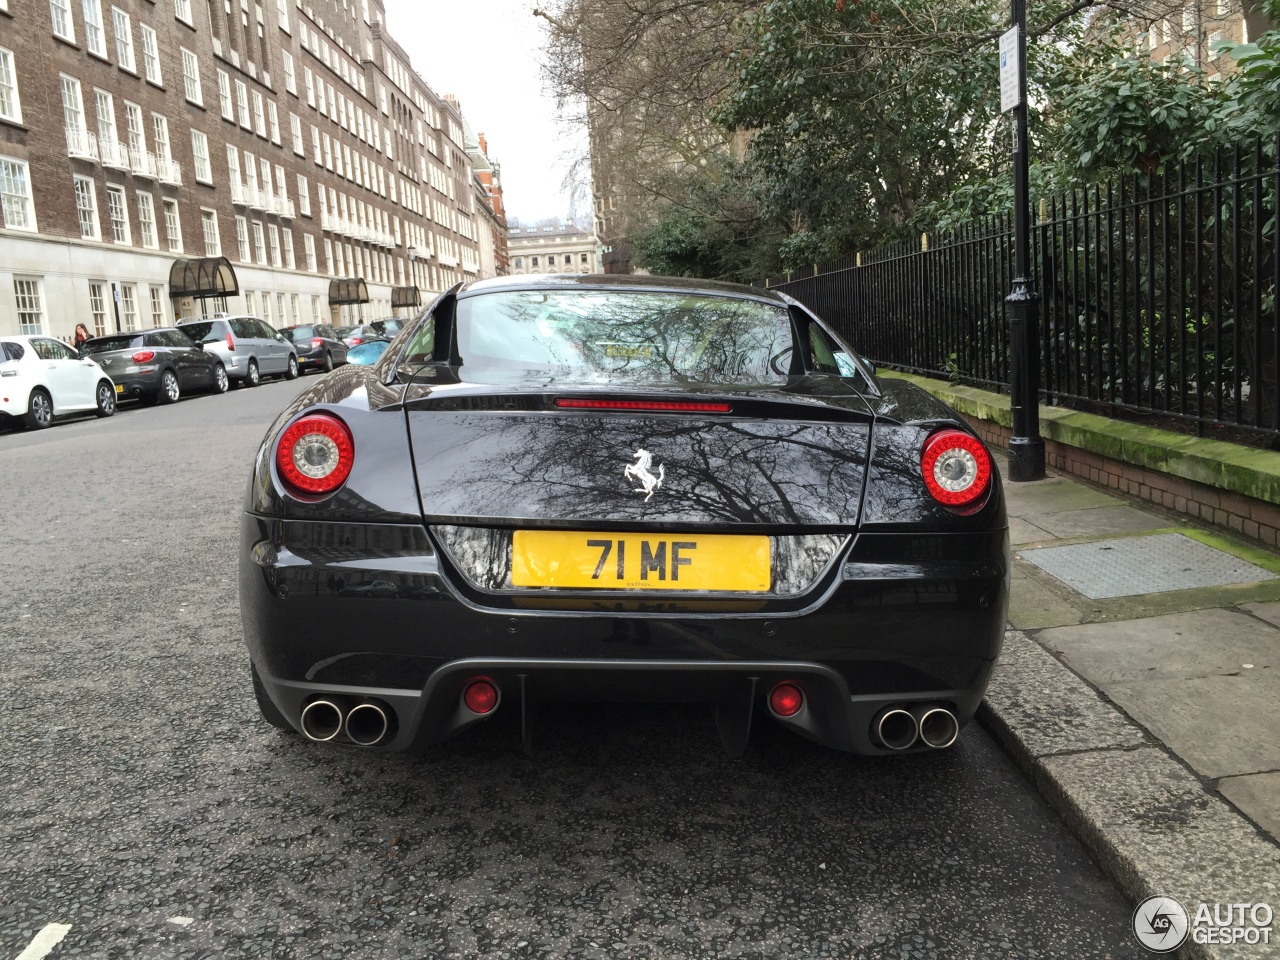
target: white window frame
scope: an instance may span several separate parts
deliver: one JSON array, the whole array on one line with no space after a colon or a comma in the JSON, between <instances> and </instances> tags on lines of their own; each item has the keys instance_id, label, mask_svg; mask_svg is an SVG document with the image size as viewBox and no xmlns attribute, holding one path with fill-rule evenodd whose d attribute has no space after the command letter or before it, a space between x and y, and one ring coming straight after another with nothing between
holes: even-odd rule
<instances>
[{"instance_id":1,"label":"white window frame","mask_svg":"<svg viewBox=\"0 0 1280 960\"><path fill-rule=\"evenodd\" d=\"M116 52L118 65L123 69L136 74L136 62L133 43L131 17L127 12L114 5L112 9L113 25L113 32L116 43Z\"/></svg>"},{"instance_id":2,"label":"white window frame","mask_svg":"<svg viewBox=\"0 0 1280 960\"><path fill-rule=\"evenodd\" d=\"M194 27L192 8L190 0L175 0L175 18L188 25Z\"/></svg>"},{"instance_id":3,"label":"white window frame","mask_svg":"<svg viewBox=\"0 0 1280 960\"><path fill-rule=\"evenodd\" d=\"M41 335L44 331L44 300L42 287L43 277L14 276L13 285L19 325L19 333L23 335ZM35 316L36 320L24 319L24 315L29 318Z\"/></svg>"},{"instance_id":4,"label":"white window frame","mask_svg":"<svg viewBox=\"0 0 1280 960\"><path fill-rule=\"evenodd\" d=\"M50 10L54 36L75 44L75 29L69 0L50 0Z\"/></svg>"},{"instance_id":5,"label":"white window frame","mask_svg":"<svg viewBox=\"0 0 1280 960\"><path fill-rule=\"evenodd\" d=\"M151 284L149 288L151 307L151 320L153 327L162 327L167 326L167 311L164 304L164 290L162 286Z\"/></svg>"},{"instance_id":6,"label":"white window frame","mask_svg":"<svg viewBox=\"0 0 1280 960\"><path fill-rule=\"evenodd\" d=\"M282 51L282 68L285 90L297 97L296 70L295 62L291 53L287 51Z\"/></svg>"},{"instance_id":7,"label":"white window frame","mask_svg":"<svg viewBox=\"0 0 1280 960\"><path fill-rule=\"evenodd\" d=\"M315 242L313 235L308 233L303 235L304 254L306 270L311 273L316 273L318 270L317 266Z\"/></svg>"},{"instance_id":8,"label":"white window frame","mask_svg":"<svg viewBox=\"0 0 1280 960\"><path fill-rule=\"evenodd\" d=\"M245 82L237 79L235 83L236 100L239 126L247 130L251 129L248 89Z\"/></svg>"},{"instance_id":9,"label":"white window frame","mask_svg":"<svg viewBox=\"0 0 1280 960\"><path fill-rule=\"evenodd\" d=\"M305 141L303 136L301 119L297 114L290 112L290 123L293 152L297 155L305 158L306 153L305 148Z\"/></svg>"},{"instance_id":10,"label":"white window frame","mask_svg":"<svg viewBox=\"0 0 1280 960\"><path fill-rule=\"evenodd\" d=\"M217 71L221 117L235 124L235 105L232 97L230 75L220 67Z\"/></svg>"},{"instance_id":11,"label":"white window frame","mask_svg":"<svg viewBox=\"0 0 1280 960\"><path fill-rule=\"evenodd\" d=\"M77 217L82 239L101 241L101 233L96 198L96 183L91 177L73 176L73 192L76 204Z\"/></svg>"},{"instance_id":12,"label":"white window frame","mask_svg":"<svg viewBox=\"0 0 1280 960\"><path fill-rule=\"evenodd\" d=\"M109 59L105 36L105 29L101 5L101 0L82 0L82 10L85 23L85 42L88 52L103 59Z\"/></svg>"},{"instance_id":13,"label":"white window frame","mask_svg":"<svg viewBox=\"0 0 1280 960\"><path fill-rule=\"evenodd\" d=\"M131 283L121 283L118 287L122 324L125 330L132 331L137 329L137 309L136 286Z\"/></svg>"},{"instance_id":14,"label":"white window frame","mask_svg":"<svg viewBox=\"0 0 1280 960\"><path fill-rule=\"evenodd\" d=\"M202 86L199 68L198 56L192 51L186 48L180 48L183 68L183 82L185 99L198 106L203 106Z\"/></svg>"},{"instance_id":15,"label":"white window frame","mask_svg":"<svg viewBox=\"0 0 1280 960\"><path fill-rule=\"evenodd\" d=\"M138 211L140 241L143 248L159 250L158 236L156 228L153 198L149 192L137 191L136 196Z\"/></svg>"},{"instance_id":16,"label":"white window frame","mask_svg":"<svg viewBox=\"0 0 1280 960\"><path fill-rule=\"evenodd\" d=\"M247 263L251 262L250 257L250 252L247 221L245 217L241 215L236 215L235 220L237 247L238 258L240 262Z\"/></svg>"},{"instance_id":17,"label":"white window frame","mask_svg":"<svg viewBox=\"0 0 1280 960\"><path fill-rule=\"evenodd\" d=\"M172 152L169 137L169 130L168 121L165 115L153 112L152 117L153 143L154 153L158 160L172 161Z\"/></svg>"},{"instance_id":18,"label":"white window frame","mask_svg":"<svg viewBox=\"0 0 1280 960\"><path fill-rule=\"evenodd\" d=\"M143 67L146 80L158 87L163 87L162 74L158 52L158 38L155 30L148 25L140 23L141 42L143 57Z\"/></svg>"},{"instance_id":19,"label":"white window frame","mask_svg":"<svg viewBox=\"0 0 1280 960\"><path fill-rule=\"evenodd\" d=\"M289 270L296 270L297 268L292 229L286 226L282 230L282 235L281 239L283 248L285 265Z\"/></svg>"},{"instance_id":20,"label":"white window frame","mask_svg":"<svg viewBox=\"0 0 1280 960\"><path fill-rule=\"evenodd\" d=\"M270 134L269 138L275 145L281 145L281 136L278 111L275 101L267 101L268 115L268 121Z\"/></svg>"},{"instance_id":21,"label":"white window frame","mask_svg":"<svg viewBox=\"0 0 1280 960\"><path fill-rule=\"evenodd\" d=\"M201 218L202 234L204 242L205 256L210 257L221 256L221 246L217 210L201 207ZM210 234L210 225L212 225L212 238Z\"/></svg>"},{"instance_id":22,"label":"white window frame","mask_svg":"<svg viewBox=\"0 0 1280 960\"><path fill-rule=\"evenodd\" d=\"M255 258L255 262L261 265L265 265L268 263L265 237L265 233L262 221L258 220L252 220L251 225Z\"/></svg>"},{"instance_id":23,"label":"white window frame","mask_svg":"<svg viewBox=\"0 0 1280 960\"><path fill-rule=\"evenodd\" d=\"M108 209L108 218L111 226L112 242L121 245L132 245L131 225L126 191L123 185L108 183L106 188Z\"/></svg>"},{"instance_id":24,"label":"white window frame","mask_svg":"<svg viewBox=\"0 0 1280 960\"><path fill-rule=\"evenodd\" d=\"M308 179L299 173L296 177L296 183L298 199L298 210L302 215L311 216L311 208Z\"/></svg>"},{"instance_id":25,"label":"white window frame","mask_svg":"<svg viewBox=\"0 0 1280 960\"><path fill-rule=\"evenodd\" d=\"M271 265L277 269L282 268L283 264L278 226L271 222L268 226L268 237Z\"/></svg>"},{"instance_id":26,"label":"white window frame","mask_svg":"<svg viewBox=\"0 0 1280 960\"><path fill-rule=\"evenodd\" d=\"M176 253L185 253L180 216L180 209L177 201L169 198L163 198L162 203L166 232L166 246L169 252Z\"/></svg>"},{"instance_id":27,"label":"white window frame","mask_svg":"<svg viewBox=\"0 0 1280 960\"><path fill-rule=\"evenodd\" d=\"M19 124L22 124L22 114L15 62L12 51L0 46L0 119Z\"/></svg>"},{"instance_id":28,"label":"white window frame","mask_svg":"<svg viewBox=\"0 0 1280 960\"><path fill-rule=\"evenodd\" d=\"M199 182L209 185L213 185L213 178L210 157L208 150L208 139L206 134L193 128L191 133L195 179Z\"/></svg>"},{"instance_id":29,"label":"white window frame","mask_svg":"<svg viewBox=\"0 0 1280 960\"><path fill-rule=\"evenodd\" d=\"M98 281L92 280L88 282L90 306L94 335L101 336L107 334L107 311L106 306L107 300L105 292L105 281Z\"/></svg>"},{"instance_id":30,"label":"white window frame","mask_svg":"<svg viewBox=\"0 0 1280 960\"><path fill-rule=\"evenodd\" d=\"M29 165L27 161L0 155L0 224L7 229L38 233ZM22 192L18 192L17 187L22 187Z\"/></svg>"},{"instance_id":31,"label":"white window frame","mask_svg":"<svg viewBox=\"0 0 1280 960\"><path fill-rule=\"evenodd\" d=\"M265 102L261 93L256 90L252 92L252 105L254 121L254 129L258 136L266 138L267 134L266 129Z\"/></svg>"}]
</instances>

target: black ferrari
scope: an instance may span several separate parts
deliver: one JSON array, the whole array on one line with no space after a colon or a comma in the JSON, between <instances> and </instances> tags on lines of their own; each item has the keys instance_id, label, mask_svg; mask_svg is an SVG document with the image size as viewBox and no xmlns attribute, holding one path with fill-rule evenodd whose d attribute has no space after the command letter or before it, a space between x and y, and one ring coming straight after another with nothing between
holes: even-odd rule
<instances>
[{"instance_id":1,"label":"black ferrari","mask_svg":"<svg viewBox=\"0 0 1280 960\"><path fill-rule=\"evenodd\" d=\"M947 748L973 716L1000 651L1009 589L1008 529L1000 481L987 448L954 411L905 381L882 378L809 309L780 293L714 282L589 275L497 278L451 289L401 332L376 364L342 368L302 393L271 426L256 458L242 520L240 607L258 704L267 721L317 740L385 750L434 743L504 711L518 713L528 750L538 702L628 700L709 703L726 750L739 755L764 717L833 748L868 754Z\"/></svg>"}]
</instances>

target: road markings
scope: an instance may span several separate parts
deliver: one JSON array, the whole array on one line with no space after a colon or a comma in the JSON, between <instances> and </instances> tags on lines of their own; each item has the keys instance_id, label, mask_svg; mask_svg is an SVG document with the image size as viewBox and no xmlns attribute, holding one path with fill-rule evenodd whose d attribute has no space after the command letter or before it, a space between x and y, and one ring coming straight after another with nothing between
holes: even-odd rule
<instances>
[{"instance_id":1,"label":"road markings","mask_svg":"<svg viewBox=\"0 0 1280 960\"><path fill-rule=\"evenodd\" d=\"M168 922L180 926L188 926L194 922L193 918L182 916L176 916L168 918Z\"/></svg>"},{"instance_id":2,"label":"road markings","mask_svg":"<svg viewBox=\"0 0 1280 960\"><path fill-rule=\"evenodd\" d=\"M40 960L48 955L52 950L66 935L71 928L71 924L64 924L50 923L45 926L22 953L14 960Z\"/></svg>"}]
</instances>

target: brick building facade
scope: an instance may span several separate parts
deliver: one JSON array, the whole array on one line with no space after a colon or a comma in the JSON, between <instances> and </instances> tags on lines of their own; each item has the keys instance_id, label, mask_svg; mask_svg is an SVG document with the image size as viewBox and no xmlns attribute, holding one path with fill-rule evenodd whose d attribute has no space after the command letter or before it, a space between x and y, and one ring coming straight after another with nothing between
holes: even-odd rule
<instances>
[{"instance_id":1,"label":"brick building facade","mask_svg":"<svg viewBox=\"0 0 1280 960\"><path fill-rule=\"evenodd\" d=\"M0 334L37 331L66 337L80 321L96 332L147 327L216 306L168 298L168 276L175 259L223 255L235 268L241 292L225 308L259 315L274 325L389 315L392 287L413 285L430 292L480 274L478 193L458 110L421 81L404 50L387 34L378 0L0 0ZM329 280L361 276L372 301L362 307L330 307Z\"/></svg>"}]
</instances>

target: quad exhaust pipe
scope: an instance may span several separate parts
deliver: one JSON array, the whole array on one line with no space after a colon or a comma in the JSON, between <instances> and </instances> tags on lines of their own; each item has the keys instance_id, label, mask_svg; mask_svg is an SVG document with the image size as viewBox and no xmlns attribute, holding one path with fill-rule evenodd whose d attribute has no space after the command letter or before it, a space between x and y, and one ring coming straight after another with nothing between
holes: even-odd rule
<instances>
[{"instance_id":1,"label":"quad exhaust pipe","mask_svg":"<svg viewBox=\"0 0 1280 960\"><path fill-rule=\"evenodd\" d=\"M309 702L303 709L301 715L302 733L315 742L331 742L345 733L346 739L359 746L373 746L386 740L391 731L394 714L387 705L373 701L362 701L351 707L343 697L319 697Z\"/></svg>"},{"instance_id":2,"label":"quad exhaust pipe","mask_svg":"<svg viewBox=\"0 0 1280 960\"><path fill-rule=\"evenodd\" d=\"M943 706L927 705L914 705L908 708L901 706L890 707L882 711L872 723L872 738L879 745L894 751L906 750L919 743L934 749L944 749L955 743L959 733L959 723L953 712Z\"/></svg>"}]
</instances>

